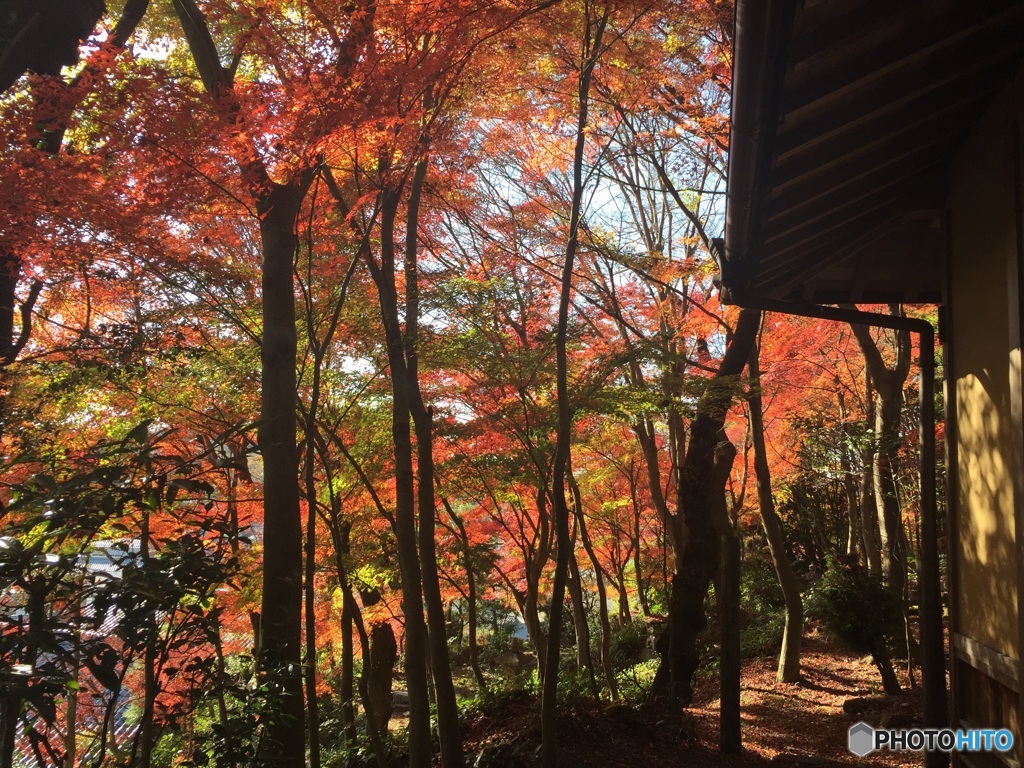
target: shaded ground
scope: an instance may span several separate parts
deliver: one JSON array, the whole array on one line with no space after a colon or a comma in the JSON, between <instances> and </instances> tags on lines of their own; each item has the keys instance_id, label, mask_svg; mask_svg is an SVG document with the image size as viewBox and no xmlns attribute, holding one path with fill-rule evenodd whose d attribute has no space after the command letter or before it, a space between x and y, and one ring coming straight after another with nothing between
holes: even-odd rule
<instances>
[{"instance_id":1,"label":"shaded ground","mask_svg":"<svg viewBox=\"0 0 1024 768\"><path fill-rule=\"evenodd\" d=\"M800 684L776 684L774 659L753 660L744 665L742 691L744 753L738 756L722 756L717 753L718 725L717 680L709 680L698 688L694 706L672 717L649 709L620 706L600 706L587 699L568 703L561 710L559 722L559 763L567 768L659 768L673 766L720 768L763 768L855 766L921 766L921 755L913 753L880 753L861 760L849 754L846 747L847 728L859 720L902 727L919 722L920 706L916 691L891 700L882 696L878 672L869 660L836 649L810 637L805 642L803 660L804 682ZM466 736L468 763L476 768L525 768L536 765L540 733L536 699L524 693L502 698L469 721ZM843 711L848 699L868 699L846 705L857 713Z\"/></svg>"}]
</instances>

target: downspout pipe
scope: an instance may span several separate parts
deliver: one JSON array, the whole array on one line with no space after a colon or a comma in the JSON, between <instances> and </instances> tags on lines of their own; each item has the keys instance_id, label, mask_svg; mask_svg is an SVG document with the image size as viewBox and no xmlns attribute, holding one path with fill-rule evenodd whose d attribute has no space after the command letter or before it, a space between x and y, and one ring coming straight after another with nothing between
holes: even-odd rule
<instances>
[{"instance_id":1,"label":"downspout pipe","mask_svg":"<svg viewBox=\"0 0 1024 768\"><path fill-rule=\"evenodd\" d=\"M920 462L922 551L919 572L923 715L925 728L949 728L947 700L945 655L943 636L941 589L937 521L935 415L934 410L935 340L932 325L926 320L834 307L733 294L732 299L738 306L770 312L907 331L917 334L919 339L920 371ZM947 768L949 757L946 752L932 751L925 754L925 768Z\"/></svg>"}]
</instances>

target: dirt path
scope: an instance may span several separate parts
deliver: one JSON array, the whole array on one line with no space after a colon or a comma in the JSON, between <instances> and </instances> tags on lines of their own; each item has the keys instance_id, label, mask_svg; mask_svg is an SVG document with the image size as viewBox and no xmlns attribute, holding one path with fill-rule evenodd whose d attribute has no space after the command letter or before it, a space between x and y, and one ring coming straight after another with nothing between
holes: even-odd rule
<instances>
[{"instance_id":1,"label":"dirt path","mask_svg":"<svg viewBox=\"0 0 1024 768\"><path fill-rule=\"evenodd\" d=\"M875 725L892 722L894 728L920 723L920 689L892 699L884 697L878 672L869 659L850 654L809 637L804 644L802 659L803 682L799 684L775 683L775 661L766 659L754 660L744 665L741 696L744 755L739 758L724 758L715 754L712 763L716 765L750 766L768 763L778 766L824 764L895 766L917 766L922 764L922 755L911 753L879 753L860 760L847 751L847 729L860 719ZM698 690L698 705L689 710L696 720L696 745L712 753L717 745L718 715L717 680ZM852 714L844 711L844 702L852 699L868 699L861 710L851 702ZM906 691L907 679L904 670L900 676Z\"/></svg>"},{"instance_id":2,"label":"dirt path","mask_svg":"<svg viewBox=\"0 0 1024 768\"><path fill-rule=\"evenodd\" d=\"M740 756L724 756L717 753L718 725L717 679L699 685L694 706L674 717L656 709L598 705L588 699L563 706L559 721L559 763L568 768L835 768L839 766L921 766L920 753L879 753L860 760L847 751L847 728L861 719L878 726L884 721L902 727L919 722L919 697L915 691L890 700L882 695L879 675L870 660L838 650L815 639L806 639L803 657L804 683L776 684L774 659L752 660L744 665L741 696L744 751ZM467 761L478 768L527 768L537 764L539 733L535 698L524 694L505 698L492 710L484 712L467 724ZM844 702L860 698L864 709L851 713L844 710Z\"/></svg>"}]
</instances>

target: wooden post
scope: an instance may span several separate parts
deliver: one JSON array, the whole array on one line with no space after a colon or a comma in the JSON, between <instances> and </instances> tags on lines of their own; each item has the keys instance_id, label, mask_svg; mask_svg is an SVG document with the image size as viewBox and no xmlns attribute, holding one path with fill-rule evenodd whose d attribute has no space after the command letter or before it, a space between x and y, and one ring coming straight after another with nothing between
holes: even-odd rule
<instances>
[{"instance_id":1,"label":"wooden post","mask_svg":"<svg viewBox=\"0 0 1024 768\"><path fill-rule=\"evenodd\" d=\"M742 748L740 706L740 683L741 663L740 640L740 550L738 537L730 533L721 537L721 556L717 592L720 622L720 728L719 751L724 754L739 754Z\"/></svg>"}]
</instances>

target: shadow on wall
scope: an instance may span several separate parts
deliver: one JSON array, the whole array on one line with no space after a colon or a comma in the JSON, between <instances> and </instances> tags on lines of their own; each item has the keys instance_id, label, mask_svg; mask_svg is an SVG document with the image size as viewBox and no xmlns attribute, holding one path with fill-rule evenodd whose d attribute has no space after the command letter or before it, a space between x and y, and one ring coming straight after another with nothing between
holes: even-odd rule
<instances>
[{"instance_id":1,"label":"shadow on wall","mask_svg":"<svg viewBox=\"0 0 1024 768\"><path fill-rule=\"evenodd\" d=\"M1017 658L1017 562L1013 489L1013 447L1010 418L1009 366L993 375L989 369L961 370L956 385L959 440L958 455L959 472L958 529L954 534L959 552L958 568L960 627L962 633L1013 658ZM1004 346L1000 356L1007 355Z\"/></svg>"}]
</instances>

